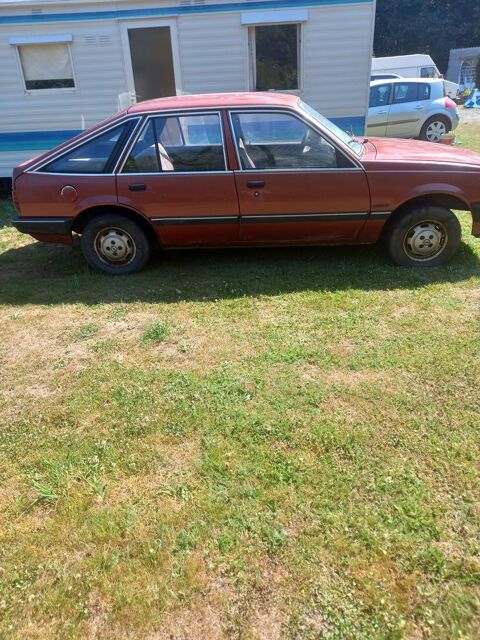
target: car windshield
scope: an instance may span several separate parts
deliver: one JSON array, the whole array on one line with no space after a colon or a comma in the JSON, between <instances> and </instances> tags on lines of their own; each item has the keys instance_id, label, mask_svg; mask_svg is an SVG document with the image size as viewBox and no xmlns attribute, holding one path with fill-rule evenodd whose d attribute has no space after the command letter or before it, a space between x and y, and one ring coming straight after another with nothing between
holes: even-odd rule
<instances>
[{"instance_id":1,"label":"car windshield","mask_svg":"<svg viewBox=\"0 0 480 640\"><path fill-rule=\"evenodd\" d=\"M299 100L299 106L312 118L318 122L332 133L335 137L340 139L345 144L346 144L360 157L363 153L363 145L353 138L353 136L345 131L323 116L310 106L301 100Z\"/></svg>"}]
</instances>

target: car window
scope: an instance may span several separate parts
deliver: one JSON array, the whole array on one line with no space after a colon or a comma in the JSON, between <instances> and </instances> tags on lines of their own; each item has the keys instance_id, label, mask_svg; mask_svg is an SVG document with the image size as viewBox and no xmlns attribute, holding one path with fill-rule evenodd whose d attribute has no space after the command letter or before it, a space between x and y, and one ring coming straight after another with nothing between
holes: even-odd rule
<instances>
[{"instance_id":1,"label":"car window","mask_svg":"<svg viewBox=\"0 0 480 640\"><path fill-rule=\"evenodd\" d=\"M181 172L188 171L197 172L222 171L226 169L222 134L219 114L198 114L194 115L159 117L150 119L136 141L123 169L124 173Z\"/></svg>"},{"instance_id":2,"label":"car window","mask_svg":"<svg viewBox=\"0 0 480 640\"><path fill-rule=\"evenodd\" d=\"M421 78L437 78L438 74L437 69L433 66L427 66L421 68Z\"/></svg>"},{"instance_id":3,"label":"car window","mask_svg":"<svg viewBox=\"0 0 480 640\"><path fill-rule=\"evenodd\" d=\"M128 133L133 125L133 121L118 126L100 135L51 162L40 170L44 172L58 173L83 174L100 174L105 172L117 154L121 146L121 142Z\"/></svg>"},{"instance_id":4,"label":"car window","mask_svg":"<svg viewBox=\"0 0 480 640\"><path fill-rule=\"evenodd\" d=\"M388 105L390 100L391 84L385 84L383 85L377 85L370 88L370 98L369 107L378 107Z\"/></svg>"},{"instance_id":5,"label":"car window","mask_svg":"<svg viewBox=\"0 0 480 640\"><path fill-rule=\"evenodd\" d=\"M318 132L294 116L289 114L268 112L256 113L232 113L232 121L237 147L242 169L247 170L316 168L335 168L341 164L343 156L339 153L338 158L336 148Z\"/></svg>"},{"instance_id":6,"label":"car window","mask_svg":"<svg viewBox=\"0 0 480 640\"><path fill-rule=\"evenodd\" d=\"M431 92L431 85L426 83L425 84L421 83L423 84L418 84L418 100L430 100Z\"/></svg>"},{"instance_id":7,"label":"car window","mask_svg":"<svg viewBox=\"0 0 480 640\"><path fill-rule=\"evenodd\" d=\"M396 83L394 86L393 104L397 104L404 103L413 102L417 100L417 83Z\"/></svg>"}]
</instances>

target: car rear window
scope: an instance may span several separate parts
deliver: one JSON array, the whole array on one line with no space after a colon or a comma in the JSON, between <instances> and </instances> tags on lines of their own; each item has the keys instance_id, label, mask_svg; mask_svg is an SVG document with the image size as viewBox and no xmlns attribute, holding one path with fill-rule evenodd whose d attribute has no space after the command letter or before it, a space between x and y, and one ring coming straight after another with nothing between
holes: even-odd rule
<instances>
[{"instance_id":1,"label":"car rear window","mask_svg":"<svg viewBox=\"0 0 480 640\"><path fill-rule=\"evenodd\" d=\"M61 156L39 170L43 172L54 173L77 174L101 174L111 170L111 166L119 152L134 123L130 121L115 127L87 142L77 147L73 150Z\"/></svg>"}]
</instances>

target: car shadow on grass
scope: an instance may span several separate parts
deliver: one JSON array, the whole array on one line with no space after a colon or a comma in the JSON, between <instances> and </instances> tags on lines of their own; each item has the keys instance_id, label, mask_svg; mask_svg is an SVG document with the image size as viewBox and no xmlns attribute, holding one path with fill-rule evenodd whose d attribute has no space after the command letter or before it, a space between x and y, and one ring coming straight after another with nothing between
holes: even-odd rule
<instances>
[{"instance_id":1,"label":"car shadow on grass","mask_svg":"<svg viewBox=\"0 0 480 640\"><path fill-rule=\"evenodd\" d=\"M129 276L113 277L97 273L87 267L78 246L72 248L33 242L23 247L7 249L0 256L0 304L58 304L73 303L94 304L128 302L169 303L183 301L210 301L243 297L275 296L304 291L343 291L350 290L379 291L397 289L417 289L436 283L454 283L464 281L480 273L480 260L471 247L463 243L455 259L446 266L430 269L410 269L393 266L379 246L359 246L216 250L194 250L157 253L143 272Z\"/></svg>"}]
</instances>

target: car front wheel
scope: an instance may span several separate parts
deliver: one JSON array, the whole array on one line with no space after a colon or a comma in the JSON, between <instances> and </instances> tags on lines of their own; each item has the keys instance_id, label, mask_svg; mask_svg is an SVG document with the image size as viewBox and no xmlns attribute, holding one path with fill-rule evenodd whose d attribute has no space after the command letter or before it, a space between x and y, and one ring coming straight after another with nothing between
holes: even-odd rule
<instances>
[{"instance_id":1,"label":"car front wheel","mask_svg":"<svg viewBox=\"0 0 480 640\"><path fill-rule=\"evenodd\" d=\"M398 265L410 267L432 267L441 265L447 262L454 256L458 249L461 241L461 228L458 220L454 214L446 208L435 206L425 206L413 210L397 219L388 230L386 237L386 248L393 261Z\"/></svg>"},{"instance_id":2,"label":"car front wheel","mask_svg":"<svg viewBox=\"0 0 480 640\"><path fill-rule=\"evenodd\" d=\"M121 216L108 214L94 218L88 223L83 231L81 239L81 247L86 260L93 268L111 275L125 275L140 271L147 263L151 254L151 247L148 237L141 227L129 219Z\"/></svg>"}]
</instances>

